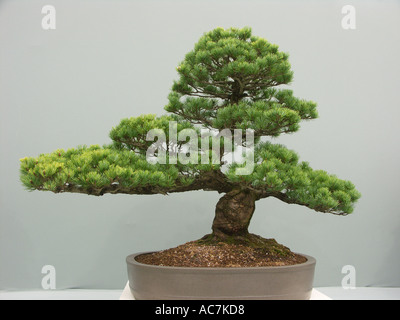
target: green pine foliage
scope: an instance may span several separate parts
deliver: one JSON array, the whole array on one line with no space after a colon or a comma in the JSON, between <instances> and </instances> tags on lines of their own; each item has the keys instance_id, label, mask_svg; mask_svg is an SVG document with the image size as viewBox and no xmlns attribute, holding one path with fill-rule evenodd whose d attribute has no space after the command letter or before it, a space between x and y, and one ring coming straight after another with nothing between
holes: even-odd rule
<instances>
[{"instance_id":1,"label":"green pine foliage","mask_svg":"<svg viewBox=\"0 0 400 320\"><path fill-rule=\"evenodd\" d=\"M56 193L63 192L74 192L95 195L101 195L108 193L146 194L174 192L174 190L184 189L193 182L198 173L187 167L184 175L178 170L185 171L178 166L155 164L150 164L145 157L125 149L118 149L113 146L106 146L102 147L94 145L89 147L83 146L73 149L64 150L60 149L48 154L43 154L38 157L28 157L21 159L20 174L21 180L25 187L31 191L35 190L52 191Z\"/></svg>"},{"instance_id":2,"label":"green pine foliage","mask_svg":"<svg viewBox=\"0 0 400 320\"><path fill-rule=\"evenodd\" d=\"M294 98L292 91L283 89L277 90L277 86L291 83L293 75L288 59L288 54L278 50L278 46L274 45L263 39L252 35L249 28L237 29L233 28L227 29L217 28L203 36L195 46L194 50L188 53L177 69L180 76L179 80L174 82L166 110L194 123L201 123L208 127L220 129L253 129L255 136L278 136L282 133L288 133L297 131L301 120L315 119L317 115L315 102Z\"/></svg>"},{"instance_id":3,"label":"green pine foliage","mask_svg":"<svg viewBox=\"0 0 400 320\"><path fill-rule=\"evenodd\" d=\"M228 179L232 182L247 186L263 197L267 197L272 196L286 202L306 206L316 211L343 215L352 213L354 204L361 196L353 184L349 181L342 180L322 170L313 170L307 162L299 162L299 156L293 151L288 149L282 145L265 142L260 142L255 149L255 159L256 163L254 171L249 175L239 176L235 174L235 168L243 166L236 163L230 166L227 175Z\"/></svg>"},{"instance_id":4,"label":"green pine foliage","mask_svg":"<svg viewBox=\"0 0 400 320\"><path fill-rule=\"evenodd\" d=\"M147 135L150 130L154 129L156 133L161 133L165 135L166 141L170 141L169 136L170 123L174 121L177 122L176 131L179 132L185 129L195 129L193 125L190 122L179 119L174 115L170 116L164 115L160 117L153 114L150 114L121 120L120 124L112 129L109 135L114 142L114 146L118 148L123 148L137 152L145 155L147 150L154 142L152 139L147 139ZM179 144L182 145L183 141Z\"/></svg>"},{"instance_id":5,"label":"green pine foliage","mask_svg":"<svg viewBox=\"0 0 400 320\"><path fill-rule=\"evenodd\" d=\"M185 95L218 98L235 102L240 98L245 97L245 92L253 99L258 99L266 89L282 84L288 84L292 79L292 73L288 59L288 54L278 51L278 47L261 38L252 36L250 28L237 29L233 28L229 29L217 28L201 37L194 49L186 55L185 59L177 68L181 80L174 82L173 91Z\"/></svg>"},{"instance_id":6,"label":"green pine foliage","mask_svg":"<svg viewBox=\"0 0 400 320\"><path fill-rule=\"evenodd\" d=\"M278 46L253 35L250 28L236 29L217 28L203 35L177 68L179 79L174 82L165 109L171 115L144 115L123 120L108 134L114 143L103 147L85 146L21 159L20 175L23 185L29 190L60 192L74 192L100 196L107 193L146 194L163 194L196 190L214 190L220 192L228 192L234 189L247 189L257 195L257 199L275 197L285 202L306 206L316 211L344 215L353 212L354 205L361 196L352 183L320 170L314 170L305 162L300 162L297 154L281 145L261 142L263 136L277 137L284 133L293 133L300 129L300 121L318 118L316 103L295 97L292 91L279 86L291 84L293 76L287 53L279 51ZM146 151L155 142L147 139L148 130L156 129L164 134L169 142L171 120L177 123L177 132L187 129L195 129L199 135L199 148L201 144L200 132L201 128L222 130L251 129L255 137L255 169L250 175L237 175L234 170L244 165L236 163L230 164L226 171L222 172L222 156L218 163L196 164L172 163L167 155L167 164L151 164L146 159ZM165 149L186 152L182 148L187 141L177 141L176 145L166 144ZM200 163L204 152L199 149L198 157ZM211 145L212 138L206 138L206 144ZM211 151L205 158L214 159ZM220 140L221 151L225 145Z\"/></svg>"}]
</instances>

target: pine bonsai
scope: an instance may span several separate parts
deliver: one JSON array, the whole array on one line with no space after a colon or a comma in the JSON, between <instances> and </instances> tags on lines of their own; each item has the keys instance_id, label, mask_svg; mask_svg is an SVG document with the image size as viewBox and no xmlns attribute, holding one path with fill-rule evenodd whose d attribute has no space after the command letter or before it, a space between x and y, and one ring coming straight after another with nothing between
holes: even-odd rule
<instances>
[{"instance_id":1,"label":"pine bonsai","mask_svg":"<svg viewBox=\"0 0 400 320\"><path fill-rule=\"evenodd\" d=\"M251 28L235 29L218 28L203 35L177 68L179 79L174 82L165 110L171 115L146 115L123 120L110 131L111 144L103 146L81 146L75 149L57 150L52 153L21 159L21 181L28 190L51 191L55 193L71 192L99 196L109 193L136 194L165 194L197 190L217 191L224 194L217 204L211 234L204 237L203 243L234 242L249 245L262 242L260 237L250 234L248 228L258 200L273 197L289 204L298 204L320 212L344 215L352 213L355 202L361 197L351 182L340 179L321 170L313 170L307 162L300 162L297 154L281 145L263 141L262 137L277 137L284 133L297 132L301 120L317 119L316 103L295 97L292 91L282 86L290 83L293 76L287 54L278 50L278 46L251 34ZM250 131L254 137L254 169L248 174L237 174L237 169L244 167L244 163L226 163L224 157L228 149L221 141L218 161L198 164L176 161L178 155L187 154L186 141L171 140L170 123L176 123L177 133L189 128L200 134L201 129L233 130L238 129ZM164 163L151 163L146 155L154 142L146 138L151 129L157 129L165 133L166 142L154 153L156 157L162 148L174 152L174 158L167 152ZM197 157L212 159L212 153L207 154L199 147ZM244 146L247 142L243 139L233 142L235 148ZM209 138L210 145L213 138Z\"/></svg>"}]
</instances>

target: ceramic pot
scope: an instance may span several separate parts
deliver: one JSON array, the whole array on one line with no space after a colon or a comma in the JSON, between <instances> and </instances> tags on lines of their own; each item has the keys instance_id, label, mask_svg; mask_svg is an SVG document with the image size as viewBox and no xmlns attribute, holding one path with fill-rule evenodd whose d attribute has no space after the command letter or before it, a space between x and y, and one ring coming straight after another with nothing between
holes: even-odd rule
<instances>
[{"instance_id":1,"label":"ceramic pot","mask_svg":"<svg viewBox=\"0 0 400 320\"><path fill-rule=\"evenodd\" d=\"M295 300L309 300L312 290L316 260L312 257L301 254L308 259L305 263L287 266L257 267L208 268L204 267L176 267L149 265L140 263L135 260L137 256L151 252L132 254L126 258L128 272L129 286L135 299L156 300L202 300L206 299L219 300L229 299L234 300L254 299Z\"/></svg>"}]
</instances>

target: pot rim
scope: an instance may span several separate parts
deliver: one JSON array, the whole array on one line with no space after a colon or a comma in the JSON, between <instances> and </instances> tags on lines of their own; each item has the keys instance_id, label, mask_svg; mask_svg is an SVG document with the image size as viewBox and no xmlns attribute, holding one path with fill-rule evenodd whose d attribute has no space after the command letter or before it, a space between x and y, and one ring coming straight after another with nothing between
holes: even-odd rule
<instances>
[{"instance_id":1,"label":"pot rim","mask_svg":"<svg viewBox=\"0 0 400 320\"><path fill-rule=\"evenodd\" d=\"M200 270L209 271L213 270L217 272L220 271L236 271L240 272L245 271L270 271L274 270L278 271L282 271L284 270L289 271L290 269L294 271L297 269L310 267L316 264L316 259L311 256L295 252L293 253L298 254L306 258L307 260L306 262L292 265L278 266L247 267L190 267L168 266L162 266L149 264L139 263L135 258L141 255L154 253L159 251L148 251L146 252L141 252L130 255L126 257L126 263L129 265L133 265L155 269L172 270L176 270L196 272L196 270Z\"/></svg>"}]
</instances>

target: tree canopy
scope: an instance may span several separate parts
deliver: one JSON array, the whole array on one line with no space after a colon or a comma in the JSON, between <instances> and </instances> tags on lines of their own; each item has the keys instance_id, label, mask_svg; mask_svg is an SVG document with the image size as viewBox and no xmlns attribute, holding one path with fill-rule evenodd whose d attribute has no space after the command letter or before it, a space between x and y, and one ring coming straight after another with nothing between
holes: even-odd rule
<instances>
[{"instance_id":1,"label":"tree canopy","mask_svg":"<svg viewBox=\"0 0 400 320\"><path fill-rule=\"evenodd\" d=\"M291 82L293 75L288 59L288 54L279 51L277 45L270 44L267 40L252 35L250 28L237 29L233 28L229 29L218 28L203 35L192 51L188 53L177 69L180 79L174 82L169 98L169 102L165 109L193 123L199 123L211 128L222 129L253 129L256 136L271 136L276 137L283 133L297 132L301 120L315 119L317 115L315 102L303 100L293 96L293 91L286 89L278 89L278 85L286 85Z\"/></svg>"},{"instance_id":2,"label":"tree canopy","mask_svg":"<svg viewBox=\"0 0 400 320\"><path fill-rule=\"evenodd\" d=\"M306 206L316 211L343 215L351 213L360 194L352 183L320 170L312 170L307 162L300 162L297 154L281 145L260 141L259 137L277 137L281 134L298 131L300 121L317 118L316 103L295 97L290 89L278 87L291 83L293 75L287 53L280 52L278 46L253 35L250 28L236 29L217 28L203 35L177 68L179 79L174 82L165 109L170 115L144 115L121 120L120 124L113 128L109 135L113 142L104 146L83 146L66 150L59 149L51 153L21 159L20 175L23 185L29 190L51 191L56 193L73 192L99 196L107 193L142 194L164 194L196 190L212 190L222 193L238 190L247 190L253 194L256 200L273 196L287 203ZM192 129L199 133L202 128L221 130L251 129L256 138L254 171L247 175L236 175L235 169L244 165L239 163L230 163L223 171L223 161L217 164L209 163L169 164L149 163L146 158L146 152L153 142L147 140L147 133L153 129L163 130L168 140L171 120L177 123L177 131ZM185 152L184 141L177 141L175 146L166 144L164 148L176 148L177 152Z\"/></svg>"}]
</instances>

